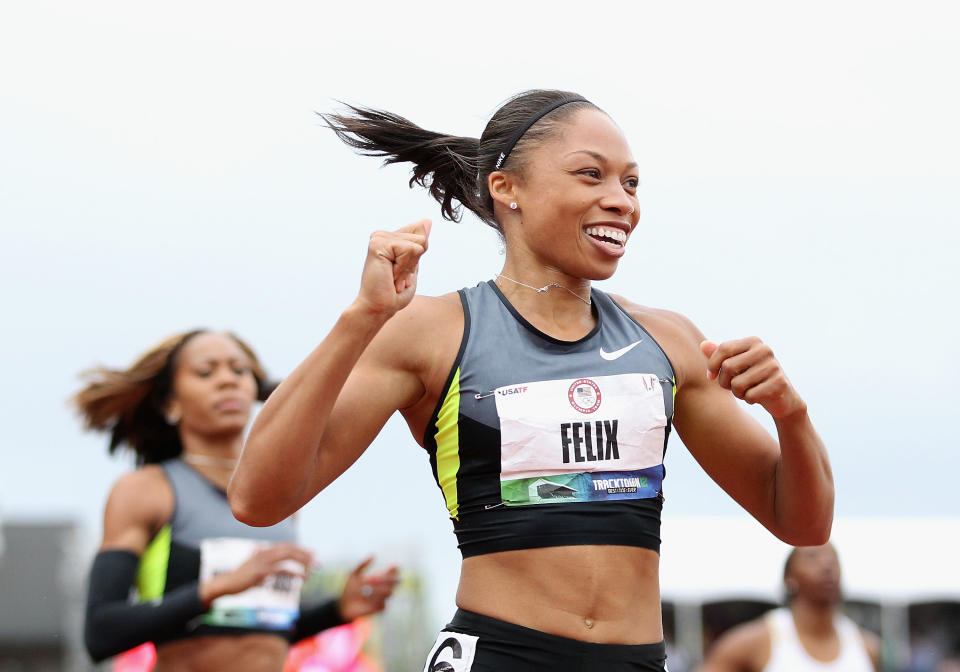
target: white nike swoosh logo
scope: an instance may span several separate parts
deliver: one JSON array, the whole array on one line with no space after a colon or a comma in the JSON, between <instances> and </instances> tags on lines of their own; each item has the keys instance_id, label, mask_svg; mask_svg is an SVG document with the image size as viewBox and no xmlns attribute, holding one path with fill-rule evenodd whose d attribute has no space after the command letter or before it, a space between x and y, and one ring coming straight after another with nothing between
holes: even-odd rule
<instances>
[{"instance_id":1,"label":"white nike swoosh logo","mask_svg":"<svg viewBox=\"0 0 960 672\"><path fill-rule=\"evenodd\" d=\"M639 340L613 352L606 353L601 346L600 353L601 357L605 360L610 361L616 360L628 352L642 342L642 339Z\"/></svg>"}]
</instances>

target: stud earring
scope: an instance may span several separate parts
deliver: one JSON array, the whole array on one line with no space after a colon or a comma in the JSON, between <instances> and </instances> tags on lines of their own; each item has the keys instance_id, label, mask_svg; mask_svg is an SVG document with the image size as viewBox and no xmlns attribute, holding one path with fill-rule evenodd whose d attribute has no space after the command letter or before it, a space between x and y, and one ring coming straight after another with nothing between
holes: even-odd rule
<instances>
[{"instance_id":1,"label":"stud earring","mask_svg":"<svg viewBox=\"0 0 960 672\"><path fill-rule=\"evenodd\" d=\"M179 413L172 412L165 415L165 419L168 425L175 426L180 422L181 417Z\"/></svg>"},{"instance_id":2,"label":"stud earring","mask_svg":"<svg viewBox=\"0 0 960 672\"><path fill-rule=\"evenodd\" d=\"M518 203L516 202L511 202L509 206L512 210L517 210L518 208Z\"/></svg>"}]
</instances>

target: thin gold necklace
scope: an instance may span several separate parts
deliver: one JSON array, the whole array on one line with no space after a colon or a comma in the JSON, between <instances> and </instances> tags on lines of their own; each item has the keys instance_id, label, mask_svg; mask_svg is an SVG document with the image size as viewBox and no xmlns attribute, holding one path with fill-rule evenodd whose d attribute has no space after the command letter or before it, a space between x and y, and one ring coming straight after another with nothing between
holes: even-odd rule
<instances>
[{"instance_id":1,"label":"thin gold necklace","mask_svg":"<svg viewBox=\"0 0 960 672\"><path fill-rule=\"evenodd\" d=\"M501 274L497 274L496 278L501 278L507 280L516 284L533 290L539 294L545 293L550 287L557 287L565 290L589 306L593 304L591 298L584 298L572 290L556 282L551 283L539 288L523 283Z\"/></svg>"},{"instance_id":2,"label":"thin gold necklace","mask_svg":"<svg viewBox=\"0 0 960 672\"><path fill-rule=\"evenodd\" d=\"M218 457L209 455L183 452L180 457L186 463L198 466L207 466L234 469L238 460L236 458L230 458Z\"/></svg>"}]
</instances>

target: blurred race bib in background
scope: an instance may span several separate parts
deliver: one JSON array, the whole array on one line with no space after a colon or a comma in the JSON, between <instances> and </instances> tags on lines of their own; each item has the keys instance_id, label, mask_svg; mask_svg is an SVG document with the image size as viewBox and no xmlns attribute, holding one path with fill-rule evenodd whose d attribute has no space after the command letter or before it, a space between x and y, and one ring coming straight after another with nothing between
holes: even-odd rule
<instances>
[{"instance_id":1,"label":"blurred race bib in background","mask_svg":"<svg viewBox=\"0 0 960 672\"><path fill-rule=\"evenodd\" d=\"M214 600L209 611L199 621L205 624L218 626L284 630L291 629L299 614L300 591L304 580L300 577L306 571L303 566L293 561L287 560L277 566L296 574L279 573L269 575L258 585L236 594L223 596ZM218 575L232 571L241 565L260 549L268 547L272 544L249 539L231 538L217 538L201 541L200 582L208 581Z\"/></svg>"}]
</instances>

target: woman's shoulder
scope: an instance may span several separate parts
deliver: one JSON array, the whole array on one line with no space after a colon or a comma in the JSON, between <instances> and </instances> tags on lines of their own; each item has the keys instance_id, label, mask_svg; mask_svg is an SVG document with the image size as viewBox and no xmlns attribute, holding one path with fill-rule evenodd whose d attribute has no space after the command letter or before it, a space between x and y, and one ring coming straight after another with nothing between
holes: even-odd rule
<instances>
[{"instance_id":1,"label":"woman's shoulder","mask_svg":"<svg viewBox=\"0 0 960 672\"><path fill-rule=\"evenodd\" d=\"M108 497L104 515L104 531L103 546L141 551L161 527L169 521L173 514L174 502L173 491L160 465L148 464L121 476L114 484Z\"/></svg>"},{"instance_id":2,"label":"woman's shoulder","mask_svg":"<svg viewBox=\"0 0 960 672\"><path fill-rule=\"evenodd\" d=\"M411 303L409 307L418 312L432 314L439 318L454 318L458 315L462 316L462 303L458 291L452 291L436 296L417 295Z\"/></svg>"},{"instance_id":3,"label":"woman's shoulder","mask_svg":"<svg viewBox=\"0 0 960 672\"><path fill-rule=\"evenodd\" d=\"M393 316L384 326L378 338L378 346L410 352L422 345L429 348L431 339L435 342L437 338L446 332L459 334L463 324L463 307L456 291L438 296L416 295L408 305Z\"/></svg>"},{"instance_id":4,"label":"woman's shoulder","mask_svg":"<svg viewBox=\"0 0 960 672\"><path fill-rule=\"evenodd\" d=\"M439 373L455 356L463 336L464 315L459 296L454 292L435 297L418 295L405 307L388 320L366 350L363 357L366 363L381 371L403 372L416 377L429 390L435 377L445 377L445 372Z\"/></svg>"},{"instance_id":5,"label":"woman's shoulder","mask_svg":"<svg viewBox=\"0 0 960 672\"><path fill-rule=\"evenodd\" d=\"M691 320L679 312L639 304L619 295L613 294L608 294L616 303L632 317L646 327L647 323L654 324L672 332L679 336L696 337L700 335L699 330Z\"/></svg>"},{"instance_id":6,"label":"woman's shoulder","mask_svg":"<svg viewBox=\"0 0 960 672\"><path fill-rule=\"evenodd\" d=\"M677 370L677 375L682 376L687 367L694 364L698 366L702 363L699 345L705 338L703 334L691 320L679 312L642 305L618 295L610 294L610 298L616 302L621 308L653 336L663 349Z\"/></svg>"},{"instance_id":7,"label":"woman's shoulder","mask_svg":"<svg viewBox=\"0 0 960 672\"><path fill-rule=\"evenodd\" d=\"M678 341L687 346L693 346L696 350L704 337L702 333L691 320L681 313L660 308L656 308L638 304L618 295L610 294L609 296L625 311L642 326L649 331L654 330L659 332L670 341ZM656 338L658 334L653 334Z\"/></svg>"},{"instance_id":8,"label":"woman's shoulder","mask_svg":"<svg viewBox=\"0 0 960 672\"><path fill-rule=\"evenodd\" d=\"M111 498L116 497L124 500L131 499L149 499L172 491L162 466L158 464L146 464L122 475L115 482L111 491Z\"/></svg>"}]
</instances>

